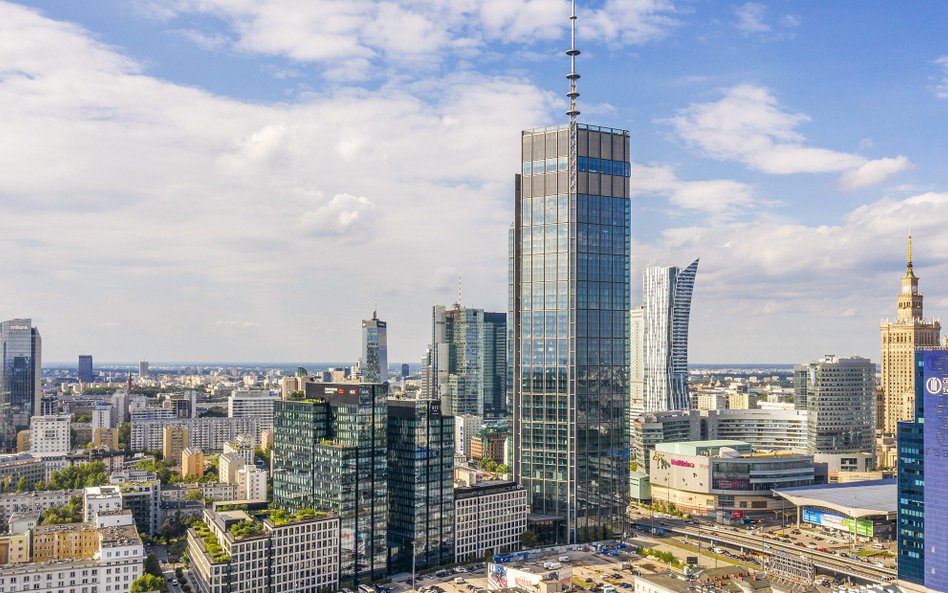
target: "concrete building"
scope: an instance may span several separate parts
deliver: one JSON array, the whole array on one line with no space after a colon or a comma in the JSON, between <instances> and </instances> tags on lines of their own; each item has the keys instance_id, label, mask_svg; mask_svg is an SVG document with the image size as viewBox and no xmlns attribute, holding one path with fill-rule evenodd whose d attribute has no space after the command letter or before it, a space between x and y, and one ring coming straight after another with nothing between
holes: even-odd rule
<instances>
[{"instance_id":1,"label":"concrete building","mask_svg":"<svg viewBox=\"0 0 948 593\"><path fill-rule=\"evenodd\" d=\"M123 510L123 506L121 489L117 486L99 486L85 488L83 492L83 520L87 522L94 522L101 513L112 513Z\"/></svg>"},{"instance_id":2,"label":"concrete building","mask_svg":"<svg viewBox=\"0 0 948 593\"><path fill-rule=\"evenodd\" d=\"M815 454L862 453L875 454L875 365L867 359L856 357L844 358L833 356L826 356L815 362L803 366L807 369L807 379L805 383L808 420L808 452Z\"/></svg>"},{"instance_id":3,"label":"concrete building","mask_svg":"<svg viewBox=\"0 0 948 593\"><path fill-rule=\"evenodd\" d=\"M781 504L770 491L775 488L814 484L814 469L812 456L788 453L754 454L750 444L737 441L697 441L678 443L661 443L656 445L649 474L651 485L651 500L665 504L673 504L682 511L697 515L712 515L718 511L763 516L781 509Z\"/></svg>"},{"instance_id":4,"label":"concrete building","mask_svg":"<svg viewBox=\"0 0 948 593\"><path fill-rule=\"evenodd\" d=\"M97 549L96 524L91 522L84 523L41 525L34 529L31 535L31 561L36 562L46 562L54 560L66 560L86 558L91 558Z\"/></svg>"},{"instance_id":5,"label":"concrete building","mask_svg":"<svg viewBox=\"0 0 948 593\"><path fill-rule=\"evenodd\" d=\"M362 356L360 363L363 383L377 384L387 382L388 378L387 333L387 323L379 319L374 310L372 319L362 321Z\"/></svg>"},{"instance_id":6,"label":"concrete building","mask_svg":"<svg viewBox=\"0 0 948 593\"><path fill-rule=\"evenodd\" d=\"M42 459L36 458L31 455L27 452L20 452L12 454L0 454L0 480L7 481L7 479L14 489L22 477L25 481L27 488L31 488L38 482L45 479L45 465Z\"/></svg>"},{"instance_id":7,"label":"concrete building","mask_svg":"<svg viewBox=\"0 0 948 593\"><path fill-rule=\"evenodd\" d=\"M67 455L71 449L71 429L71 415L55 415L53 416L34 416L30 423L30 454L37 458L60 457Z\"/></svg>"},{"instance_id":8,"label":"concrete building","mask_svg":"<svg viewBox=\"0 0 948 593\"><path fill-rule=\"evenodd\" d=\"M462 415L458 416L454 416L455 436L455 452L465 458L470 459L472 455L472 442L484 425L484 420L481 416L471 415Z\"/></svg>"},{"instance_id":9,"label":"concrete building","mask_svg":"<svg viewBox=\"0 0 948 593\"><path fill-rule=\"evenodd\" d=\"M71 498L77 496L82 496L83 490L52 490L50 491L15 493L0 494L0 524L7 524L13 514L29 514L40 515L50 508L63 506L70 502Z\"/></svg>"},{"instance_id":10,"label":"concrete building","mask_svg":"<svg viewBox=\"0 0 948 593\"><path fill-rule=\"evenodd\" d=\"M236 481L237 491L237 495L241 500L258 501L267 501L267 484L268 472L264 469L249 465L243 465L237 471Z\"/></svg>"},{"instance_id":11,"label":"concrete building","mask_svg":"<svg viewBox=\"0 0 948 593\"><path fill-rule=\"evenodd\" d=\"M218 456L218 474L221 482L231 484L237 484L237 473L240 468L247 465L243 458L233 453L225 453Z\"/></svg>"},{"instance_id":12,"label":"concrete building","mask_svg":"<svg viewBox=\"0 0 948 593\"><path fill-rule=\"evenodd\" d=\"M233 455L239 458L246 464L252 465L254 462L255 450L253 438L243 435L239 435L235 440L225 442L223 446L223 454L228 455Z\"/></svg>"},{"instance_id":13,"label":"concrete building","mask_svg":"<svg viewBox=\"0 0 948 593\"><path fill-rule=\"evenodd\" d=\"M923 297L918 288L918 280L913 271L911 235L909 235L906 271L901 280L901 289L897 298L897 315L895 321L885 320L880 324L880 339L881 347L880 362L882 395L879 401L884 405L880 415L884 423L879 427L884 434L892 435L896 434L898 422L913 420L915 391L914 378L914 357L916 349L931 349L940 347L940 323L936 320L925 318L923 314Z\"/></svg>"},{"instance_id":14,"label":"concrete building","mask_svg":"<svg viewBox=\"0 0 948 593\"><path fill-rule=\"evenodd\" d=\"M110 478L110 483L121 489L123 509L131 511L135 524L140 532L155 536L161 523L160 504L160 483L154 474L141 470L131 470L114 474Z\"/></svg>"},{"instance_id":15,"label":"concrete building","mask_svg":"<svg viewBox=\"0 0 948 593\"><path fill-rule=\"evenodd\" d=\"M252 438L260 432L257 418L228 418L206 417L193 419L174 419L139 421L133 421L131 425L131 449L136 450L152 450L161 449L163 444L162 429L166 426L182 426L187 428L191 447L200 449L206 453L221 451L224 442L234 440L240 435L246 435Z\"/></svg>"},{"instance_id":16,"label":"concrete building","mask_svg":"<svg viewBox=\"0 0 948 593\"><path fill-rule=\"evenodd\" d=\"M280 399L276 394L272 394L268 391L252 390L234 390L228 399L228 417L235 418L253 417L257 419L259 431L273 431L273 410L274 402Z\"/></svg>"},{"instance_id":17,"label":"concrete building","mask_svg":"<svg viewBox=\"0 0 948 593\"><path fill-rule=\"evenodd\" d=\"M29 318L0 321L0 451L15 451L17 432L29 428L31 417L40 414L42 391L42 353L41 336Z\"/></svg>"},{"instance_id":18,"label":"concrete building","mask_svg":"<svg viewBox=\"0 0 948 593\"><path fill-rule=\"evenodd\" d=\"M189 432L187 427L179 425L172 425L162 427L162 455L166 463L173 465L177 464L181 460L182 452L190 446Z\"/></svg>"},{"instance_id":19,"label":"concrete building","mask_svg":"<svg viewBox=\"0 0 948 593\"><path fill-rule=\"evenodd\" d=\"M92 526L92 547L82 546L87 553L80 557L59 557L41 561L4 565L0 569L0 591L20 591L25 584L33 585L27 589L32 593L58 593L90 591L125 593L130 589L132 583L143 574L145 553L142 542L134 526L126 525L99 527ZM54 528L64 534L70 531L87 533L88 524L46 526Z\"/></svg>"},{"instance_id":20,"label":"concrete building","mask_svg":"<svg viewBox=\"0 0 948 593\"><path fill-rule=\"evenodd\" d=\"M630 268L631 254L629 180L631 174L629 132L576 122L577 110L571 108L568 123L521 132L521 168L514 180L514 220L509 237L509 323L511 327L512 473L528 492L530 511L551 519L540 541L564 544L593 541L624 530L628 492L628 443Z\"/></svg>"},{"instance_id":21,"label":"concrete building","mask_svg":"<svg viewBox=\"0 0 948 593\"><path fill-rule=\"evenodd\" d=\"M183 450L181 456L181 476L184 478L199 478L204 475L204 455L201 450L189 447Z\"/></svg>"},{"instance_id":22,"label":"concrete building","mask_svg":"<svg viewBox=\"0 0 948 593\"><path fill-rule=\"evenodd\" d=\"M744 392L736 392L728 395L728 409L737 410L749 410L758 408L758 395L754 393Z\"/></svg>"},{"instance_id":23,"label":"concrete building","mask_svg":"<svg viewBox=\"0 0 948 593\"><path fill-rule=\"evenodd\" d=\"M10 530L12 531L5 535L0 535L0 566L11 564L16 564L30 562L30 543L31 539L28 533Z\"/></svg>"},{"instance_id":24,"label":"concrete building","mask_svg":"<svg viewBox=\"0 0 948 593\"><path fill-rule=\"evenodd\" d=\"M187 530L188 554L192 568L191 573L199 593L255 593L259 591L276 591L288 593L321 593L339 589L339 517L313 513L291 516L285 521L254 517L243 511L216 512L205 509L203 519Z\"/></svg>"},{"instance_id":25,"label":"concrete building","mask_svg":"<svg viewBox=\"0 0 948 593\"><path fill-rule=\"evenodd\" d=\"M520 546L520 537L527 528L528 499L526 491L514 482L498 480L478 483L469 487L455 488L455 562L464 562L483 557L489 553L495 554L519 550Z\"/></svg>"},{"instance_id":26,"label":"concrete building","mask_svg":"<svg viewBox=\"0 0 948 593\"><path fill-rule=\"evenodd\" d=\"M240 500L236 484L228 484L220 482L196 482L192 483L178 483L162 488L160 495L162 503L168 503L184 501L190 491L196 491L200 493L203 498L218 501L227 501Z\"/></svg>"},{"instance_id":27,"label":"concrete building","mask_svg":"<svg viewBox=\"0 0 948 593\"><path fill-rule=\"evenodd\" d=\"M546 562L542 560L524 561L517 561L491 562L487 563L487 591L509 591L514 590L532 593L558 593L571 587L573 575L573 568L568 564Z\"/></svg>"},{"instance_id":28,"label":"concrete building","mask_svg":"<svg viewBox=\"0 0 948 593\"><path fill-rule=\"evenodd\" d=\"M91 417L91 427L94 432L97 429L108 429L113 427L112 419L113 415L112 405L109 403L98 403L93 407Z\"/></svg>"}]
</instances>

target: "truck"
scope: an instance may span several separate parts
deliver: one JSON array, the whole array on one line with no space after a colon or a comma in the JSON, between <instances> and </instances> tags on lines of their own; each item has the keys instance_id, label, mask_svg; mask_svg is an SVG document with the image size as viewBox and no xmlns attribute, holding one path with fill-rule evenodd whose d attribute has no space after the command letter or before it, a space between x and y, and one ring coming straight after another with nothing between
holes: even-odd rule
<instances>
[{"instance_id":1,"label":"truck","mask_svg":"<svg viewBox=\"0 0 948 593\"><path fill-rule=\"evenodd\" d=\"M454 578L454 583L457 584L463 584L465 581L463 577L462 577L459 576Z\"/></svg>"},{"instance_id":2,"label":"truck","mask_svg":"<svg viewBox=\"0 0 948 593\"><path fill-rule=\"evenodd\" d=\"M564 562L568 562L570 561L570 557L568 556L560 556L558 559L558 561L562 563Z\"/></svg>"}]
</instances>

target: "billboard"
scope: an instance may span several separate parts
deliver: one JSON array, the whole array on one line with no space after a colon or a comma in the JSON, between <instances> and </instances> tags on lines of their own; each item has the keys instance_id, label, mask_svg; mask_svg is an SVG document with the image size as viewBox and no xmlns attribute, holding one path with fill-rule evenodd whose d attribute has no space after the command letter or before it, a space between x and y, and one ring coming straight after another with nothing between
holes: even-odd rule
<instances>
[{"instance_id":1,"label":"billboard","mask_svg":"<svg viewBox=\"0 0 948 593\"><path fill-rule=\"evenodd\" d=\"M805 522L814 524L867 537L873 537L873 523L868 520L858 519L858 520L833 513L823 511L809 507L803 507L802 520Z\"/></svg>"},{"instance_id":2,"label":"billboard","mask_svg":"<svg viewBox=\"0 0 948 593\"><path fill-rule=\"evenodd\" d=\"M530 570L526 568L519 568L499 563L488 563L488 591L495 591L510 588L538 591L539 583L544 580L558 580L564 588L570 586L572 578L572 568L568 566L560 566L554 569L544 569L541 564Z\"/></svg>"},{"instance_id":3,"label":"billboard","mask_svg":"<svg viewBox=\"0 0 948 593\"><path fill-rule=\"evenodd\" d=\"M931 590L948 592L948 575L941 569L948 557L945 552L948 547L948 530L944 529L948 522L948 351L924 351L923 356L923 375L921 383L923 415L924 516L925 528L924 533L925 586ZM936 571L928 567L939 567Z\"/></svg>"}]
</instances>

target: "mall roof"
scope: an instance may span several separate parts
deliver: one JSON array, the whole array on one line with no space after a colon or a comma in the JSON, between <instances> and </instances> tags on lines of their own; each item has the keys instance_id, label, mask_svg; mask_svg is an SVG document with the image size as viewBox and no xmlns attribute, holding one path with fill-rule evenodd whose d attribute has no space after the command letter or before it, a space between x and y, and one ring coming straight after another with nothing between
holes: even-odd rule
<instances>
[{"instance_id":1,"label":"mall roof","mask_svg":"<svg viewBox=\"0 0 948 593\"><path fill-rule=\"evenodd\" d=\"M837 511L851 517L856 518L868 516L893 514L897 512L897 478L849 483L807 486L773 489L774 494L782 497L797 506L821 507Z\"/></svg>"}]
</instances>

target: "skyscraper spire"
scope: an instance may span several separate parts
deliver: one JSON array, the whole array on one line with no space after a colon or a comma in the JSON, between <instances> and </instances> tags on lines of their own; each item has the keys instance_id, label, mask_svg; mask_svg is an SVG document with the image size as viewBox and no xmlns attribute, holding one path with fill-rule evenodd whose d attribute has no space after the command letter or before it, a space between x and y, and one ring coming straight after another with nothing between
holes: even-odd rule
<instances>
[{"instance_id":1,"label":"skyscraper spire","mask_svg":"<svg viewBox=\"0 0 948 593\"><path fill-rule=\"evenodd\" d=\"M908 239L907 265L908 269L913 267L912 258L912 238L911 231L909 228Z\"/></svg>"},{"instance_id":2,"label":"skyscraper spire","mask_svg":"<svg viewBox=\"0 0 948 593\"><path fill-rule=\"evenodd\" d=\"M569 99L569 109L566 113L570 118L571 123L575 123L576 118L581 113L577 108L577 100L580 95L577 89L577 80L581 77L576 71L576 58L581 52L576 47L575 39L576 37L576 23L577 19L576 10L576 1L572 0L571 25L571 47L566 53L570 58L570 72L566 75L569 82L569 92L566 94Z\"/></svg>"}]
</instances>

